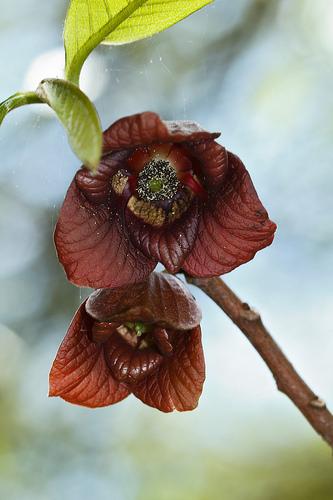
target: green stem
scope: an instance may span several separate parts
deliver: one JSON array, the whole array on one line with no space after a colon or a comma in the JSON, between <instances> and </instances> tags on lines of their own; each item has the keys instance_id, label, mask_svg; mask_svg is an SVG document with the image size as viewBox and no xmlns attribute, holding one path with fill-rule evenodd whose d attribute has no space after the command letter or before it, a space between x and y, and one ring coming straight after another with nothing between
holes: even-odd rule
<instances>
[{"instance_id":1,"label":"green stem","mask_svg":"<svg viewBox=\"0 0 333 500\"><path fill-rule=\"evenodd\" d=\"M87 41L77 52L69 67L66 66L66 78L71 82L79 86L79 79L82 66L89 55L95 48L98 45L123 22L129 17L138 9L148 1L146 0L134 0L117 14L114 16L95 33Z\"/></svg>"},{"instance_id":2,"label":"green stem","mask_svg":"<svg viewBox=\"0 0 333 500\"><path fill-rule=\"evenodd\" d=\"M43 101L39 98L35 92L18 92L8 98L0 104L0 125L7 114L14 109L24 105L36 103L42 103Z\"/></svg>"}]
</instances>

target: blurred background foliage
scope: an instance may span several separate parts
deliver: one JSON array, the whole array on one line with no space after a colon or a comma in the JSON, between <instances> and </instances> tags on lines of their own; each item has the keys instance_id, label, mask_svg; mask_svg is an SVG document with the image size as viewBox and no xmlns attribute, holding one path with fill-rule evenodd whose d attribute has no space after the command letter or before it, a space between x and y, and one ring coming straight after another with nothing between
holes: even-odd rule
<instances>
[{"instance_id":1,"label":"blurred background foliage","mask_svg":"<svg viewBox=\"0 0 333 500\"><path fill-rule=\"evenodd\" d=\"M92 411L47 398L48 369L75 309L88 291L67 284L55 254L51 235L66 188L79 165L70 150L60 124L45 108L33 106L10 113L1 128L0 209L1 256L0 263L1 294L0 309L0 497L9 500L69 499L154 500L281 500L328 500L333 498L333 466L330 452L285 397L278 393L265 365L226 317L199 291L192 289L204 310L203 328L208 380L197 410L189 414L163 415L131 398L113 407ZM133 45L111 48L101 47L87 60L82 85L97 106L104 128L120 116L146 110L158 111L165 119L195 119L208 129L222 130L222 142L243 159L268 210L279 226L275 244L226 278L231 287L261 311L268 327L308 382L333 407L332 333L333 205L332 189L333 37L333 3L329 0L236 0L232 2L221 0L162 34ZM1 0L0 37L1 101L17 90L33 89L42 77L60 76L63 55L61 37L67 1L41 2L34 0Z\"/></svg>"}]
</instances>

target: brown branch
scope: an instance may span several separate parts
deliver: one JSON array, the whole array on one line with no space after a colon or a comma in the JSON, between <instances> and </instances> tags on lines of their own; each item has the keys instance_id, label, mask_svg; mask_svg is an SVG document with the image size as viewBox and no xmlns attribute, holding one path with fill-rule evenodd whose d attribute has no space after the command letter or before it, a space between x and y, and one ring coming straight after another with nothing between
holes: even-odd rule
<instances>
[{"instance_id":1,"label":"brown branch","mask_svg":"<svg viewBox=\"0 0 333 500\"><path fill-rule=\"evenodd\" d=\"M265 362L275 379L278 390L285 394L298 408L316 432L333 448L333 416L327 408L325 403L311 390L296 371L265 327L258 313L251 309L247 303L243 303L234 293L220 278L202 279L186 276L187 282L198 287L208 295L229 317L245 335Z\"/></svg>"}]
</instances>

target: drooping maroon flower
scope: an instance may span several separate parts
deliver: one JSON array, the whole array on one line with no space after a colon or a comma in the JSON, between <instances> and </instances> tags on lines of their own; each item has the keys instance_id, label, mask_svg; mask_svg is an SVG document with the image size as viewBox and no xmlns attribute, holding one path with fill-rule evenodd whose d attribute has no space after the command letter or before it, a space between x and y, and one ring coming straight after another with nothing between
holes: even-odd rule
<instances>
[{"instance_id":1,"label":"drooping maroon flower","mask_svg":"<svg viewBox=\"0 0 333 500\"><path fill-rule=\"evenodd\" d=\"M145 282L113 289L103 289L95 291L79 308L59 349L50 372L50 396L59 396L68 402L94 408L111 405L120 401L132 393L146 404L165 412L193 410L196 406L201 393L205 376L205 367L201 341L200 319L201 313L195 301L183 283L173 276L153 272Z\"/></svg>"},{"instance_id":2,"label":"drooping maroon flower","mask_svg":"<svg viewBox=\"0 0 333 500\"><path fill-rule=\"evenodd\" d=\"M171 274L183 269L191 276L210 277L226 273L253 258L256 252L272 243L276 226L270 220L256 193L249 175L240 159L214 141L221 134L204 131L195 123L186 121L166 122L153 113L147 112L119 119L104 134L104 154L96 176L83 167L78 171L69 189L56 227L55 240L59 258L70 281L78 285L96 288L120 286L144 280L160 261Z\"/></svg>"}]
</instances>

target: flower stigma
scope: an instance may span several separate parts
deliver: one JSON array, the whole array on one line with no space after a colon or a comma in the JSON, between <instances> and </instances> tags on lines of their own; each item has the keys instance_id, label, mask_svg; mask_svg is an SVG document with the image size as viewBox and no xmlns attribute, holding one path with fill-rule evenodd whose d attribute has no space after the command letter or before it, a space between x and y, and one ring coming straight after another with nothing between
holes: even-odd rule
<instances>
[{"instance_id":1,"label":"flower stigma","mask_svg":"<svg viewBox=\"0 0 333 500\"><path fill-rule=\"evenodd\" d=\"M149 327L148 325L143 323L143 322L138 321L136 322L126 322L125 325L128 329L135 332L138 337L149 331Z\"/></svg>"},{"instance_id":2,"label":"flower stigma","mask_svg":"<svg viewBox=\"0 0 333 500\"><path fill-rule=\"evenodd\" d=\"M160 179L153 178L149 183L149 188L151 192L155 193L160 192L163 186L163 181Z\"/></svg>"}]
</instances>

